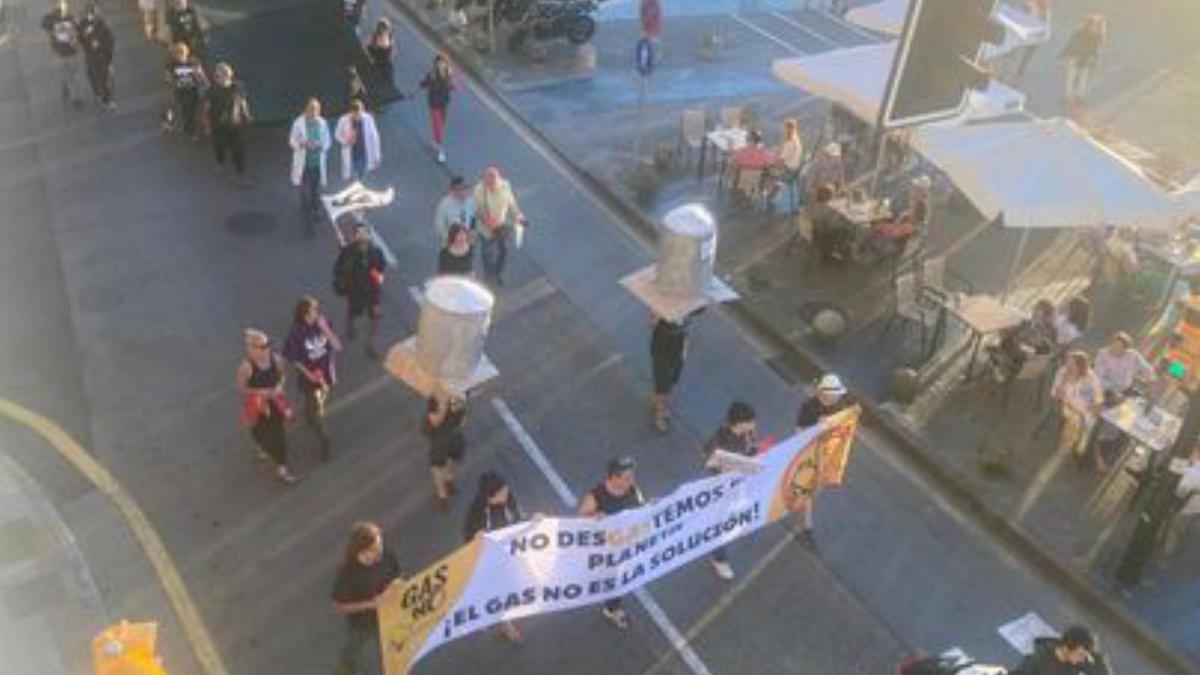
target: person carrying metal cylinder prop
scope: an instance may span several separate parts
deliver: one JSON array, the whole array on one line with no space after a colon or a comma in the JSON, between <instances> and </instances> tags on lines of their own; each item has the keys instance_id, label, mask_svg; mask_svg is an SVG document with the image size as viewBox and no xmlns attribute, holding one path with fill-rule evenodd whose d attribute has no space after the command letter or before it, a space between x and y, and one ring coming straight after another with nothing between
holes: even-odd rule
<instances>
[{"instance_id":1,"label":"person carrying metal cylinder prop","mask_svg":"<svg viewBox=\"0 0 1200 675\"><path fill-rule=\"evenodd\" d=\"M686 354L688 331L688 320L673 322L657 316L651 335L650 350L652 367L653 387L650 402L651 423L659 433L668 433L670 429L670 419L668 407L670 393L678 382L681 375Z\"/></svg>"},{"instance_id":2,"label":"person carrying metal cylinder prop","mask_svg":"<svg viewBox=\"0 0 1200 675\"><path fill-rule=\"evenodd\" d=\"M450 498L457 492L456 473L465 453L465 436L463 432L466 416L466 398L457 394L436 393L428 398L422 429L429 442L429 463L438 509L444 514L448 512Z\"/></svg>"}]
</instances>

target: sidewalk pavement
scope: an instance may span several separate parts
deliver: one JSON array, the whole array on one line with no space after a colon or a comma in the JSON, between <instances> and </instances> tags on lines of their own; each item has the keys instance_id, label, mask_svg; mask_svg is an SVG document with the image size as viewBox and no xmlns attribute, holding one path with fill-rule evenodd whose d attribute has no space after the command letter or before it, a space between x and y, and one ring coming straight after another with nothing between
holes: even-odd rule
<instances>
[{"instance_id":1,"label":"sidewalk pavement","mask_svg":"<svg viewBox=\"0 0 1200 675\"><path fill-rule=\"evenodd\" d=\"M789 248L793 233L784 189L773 212L755 212L719 194L712 180L697 182L692 165L667 161L651 169L654 154L669 155L675 150L681 112L690 107L710 109L751 101L757 125L772 134L785 116L800 116L811 144L827 106L762 80L774 45L729 25L779 19L775 14L746 12L737 16L684 17L667 20L666 57L640 110L630 62L621 57L640 33L636 20L603 22L595 40L598 56L596 70L580 72L570 49L553 45L546 61L529 66L508 53L482 57L468 49L464 55L526 122L621 203L633 206L651 223L676 204L696 200L710 205L721 224L718 270L743 296L739 306L755 323L812 360L842 373L873 406L888 402L892 369L919 363L916 337L899 329L884 337L881 329L891 314L891 271L858 267L847 270L820 269ZM1200 555L1200 542L1190 542L1169 568L1152 571L1150 582L1127 597L1112 589L1110 570L1125 531L1110 524L1124 515L1086 515L1083 508L1097 489L1098 477L1063 468L1020 518L1013 516L1031 478L1047 464L1054 433L1033 434L1047 407L1029 411L1033 390L1002 408L985 386L964 390L960 380L967 363L964 331L951 325L936 378L924 395L907 408L888 403L887 423L920 442L915 450L1016 534L1049 556L1069 577L1086 583L1116 611L1128 610L1200 664L1200 644L1193 640L1200 618L1182 599L1196 596L1200 581L1186 574ZM935 205L934 225L926 242L927 256L946 255L949 269L968 281L972 292L1003 294L1010 271L1018 271L1007 301L1026 310L1041 297L1057 302L1087 289L1093 260L1073 234L1035 233L1015 266L1019 234L987 226L968 204L953 198ZM797 36L796 44L814 52L863 40L817 12L794 12L789 18L819 35ZM813 309L833 303L849 313L848 333L835 347L817 342L809 331ZM1009 458L1011 477L997 481L980 469L981 450L991 451L1000 430L1018 446ZM715 23L731 32L729 55L714 62L694 61L690 51ZM1145 316L1135 311L1102 315L1086 341L1097 346L1114 329L1138 330ZM434 27L443 26L440 15L429 15L409 2Z\"/></svg>"}]
</instances>

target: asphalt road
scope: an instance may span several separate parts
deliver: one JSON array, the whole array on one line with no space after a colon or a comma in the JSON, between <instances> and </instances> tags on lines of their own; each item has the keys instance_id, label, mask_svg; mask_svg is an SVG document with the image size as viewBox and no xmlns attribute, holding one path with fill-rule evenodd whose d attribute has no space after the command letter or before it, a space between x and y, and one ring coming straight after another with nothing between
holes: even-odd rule
<instances>
[{"instance_id":1,"label":"asphalt road","mask_svg":"<svg viewBox=\"0 0 1200 675\"><path fill-rule=\"evenodd\" d=\"M341 624L329 611L328 590L347 527L354 519L378 519L406 569L421 568L457 544L463 502L447 518L435 512L417 423L423 404L351 343L340 362L342 376L329 419L337 448L331 463L318 462L315 439L298 425L290 435L301 484L289 490L270 480L253 462L250 441L236 425L238 402L231 385L243 326L258 326L281 338L296 296L312 292L339 316L329 285L334 246L329 231L306 237L298 221L282 131L256 132L250 155L259 186L240 192L213 174L207 147L158 135L156 54L141 42L128 2L109 11L120 38L121 110L112 117L58 111L43 46L19 41L2 85L15 96L3 119L31 140L4 147L5 236L23 244L21 260L0 270L5 314L50 326L18 341L6 328L3 353L17 375L52 365L63 372L41 389L11 375L0 380L5 396L30 397L69 424L136 497L165 539L232 673L328 673L340 640ZM764 432L785 433L803 392L764 362L771 356L717 311L698 324L681 390L672 405L679 426L661 438L645 423L649 315L615 280L651 261L648 252L492 111L467 92L453 103L448 148L452 167L472 176L494 162L510 175L532 222L526 248L515 256L486 350L502 376L472 400L465 487L484 469L499 469L511 478L527 509L556 513L566 510L491 403L502 399L574 492L590 487L612 454L637 456L643 489L652 496L699 472L698 447L733 397L754 403ZM884 673L910 649L962 648L986 661L1011 662L1018 656L996 634L996 626L1032 610L1057 626L1087 616L943 502L884 443L866 433L856 448L846 487L827 497L818 516L819 554L798 547L779 526L734 546L731 559L741 576L731 587L698 563L648 588L710 673ZM482 634L449 645L421 663L416 672L579 673L691 673L650 618L635 607L633 631L619 635L589 609L531 619L520 650ZM386 164L374 180L398 188L399 202L375 221L400 263L388 278L384 334L389 342L409 336L417 313L407 290L431 274L435 257L429 218L448 176L428 159L424 107L412 100L380 115ZM153 579L99 569L102 595L115 607L159 610ZM403 30L398 79L411 88L431 53ZM79 539L88 559L111 562L128 542L91 531ZM69 525L87 526L87 488L57 490ZM197 672L165 609L167 660L181 672ZM1121 673L1156 673L1123 643L1109 644ZM58 469L34 467L34 476L58 476ZM43 459L27 453L17 460L37 466Z\"/></svg>"}]
</instances>

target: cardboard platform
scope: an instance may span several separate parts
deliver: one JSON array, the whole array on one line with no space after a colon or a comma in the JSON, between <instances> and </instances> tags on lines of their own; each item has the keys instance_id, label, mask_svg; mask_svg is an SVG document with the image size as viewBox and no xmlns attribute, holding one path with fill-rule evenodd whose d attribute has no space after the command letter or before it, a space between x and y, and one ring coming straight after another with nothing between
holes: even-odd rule
<instances>
[{"instance_id":1,"label":"cardboard platform","mask_svg":"<svg viewBox=\"0 0 1200 675\"><path fill-rule=\"evenodd\" d=\"M739 295L729 286L714 276L707 294L703 296L682 296L662 292L655 283L655 265L650 265L621 279L620 283L659 316L670 321L678 322L696 310L712 304L738 299Z\"/></svg>"},{"instance_id":2,"label":"cardboard platform","mask_svg":"<svg viewBox=\"0 0 1200 675\"><path fill-rule=\"evenodd\" d=\"M459 394L464 394L499 376L498 370L486 355L483 355L474 373L464 380L440 382L424 370L418 362L416 352L416 336L394 345L389 349L384 361L384 368L392 375L405 383L424 397L428 397L438 391Z\"/></svg>"}]
</instances>

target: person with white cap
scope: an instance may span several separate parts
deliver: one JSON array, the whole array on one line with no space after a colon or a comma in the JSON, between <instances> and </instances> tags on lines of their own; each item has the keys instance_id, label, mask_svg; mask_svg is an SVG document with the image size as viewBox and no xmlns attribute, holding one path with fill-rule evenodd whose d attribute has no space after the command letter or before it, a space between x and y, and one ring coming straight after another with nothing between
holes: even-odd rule
<instances>
[{"instance_id":1,"label":"person with white cap","mask_svg":"<svg viewBox=\"0 0 1200 675\"><path fill-rule=\"evenodd\" d=\"M841 145L837 142L829 142L818 154L802 171L802 175L806 204L815 199L816 190L823 185L833 186L835 196L843 192L845 185L845 170L843 162Z\"/></svg>"},{"instance_id":2,"label":"person with white cap","mask_svg":"<svg viewBox=\"0 0 1200 675\"><path fill-rule=\"evenodd\" d=\"M820 424L827 418L856 404L838 375L827 373L818 380L815 393L802 403L797 414L796 423L797 431L804 432ZM808 546L813 544L813 515L819 491L814 492L804 513L802 539Z\"/></svg>"}]
</instances>

